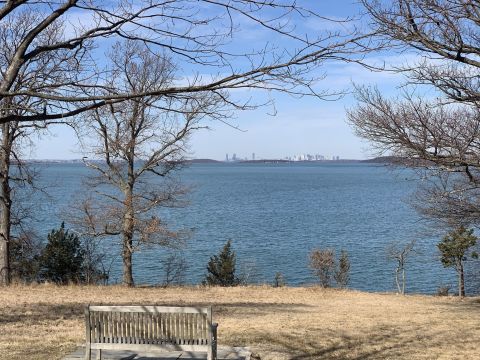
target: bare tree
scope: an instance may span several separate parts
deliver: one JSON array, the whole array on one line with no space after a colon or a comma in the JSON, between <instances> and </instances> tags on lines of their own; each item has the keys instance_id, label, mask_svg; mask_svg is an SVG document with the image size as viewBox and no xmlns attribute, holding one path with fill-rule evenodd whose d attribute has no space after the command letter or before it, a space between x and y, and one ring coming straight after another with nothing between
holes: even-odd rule
<instances>
[{"instance_id":1,"label":"bare tree","mask_svg":"<svg viewBox=\"0 0 480 360\"><path fill-rule=\"evenodd\" d=\"M480 48L478 43L480 14L478 1L448 0L396 0L389 2L383 2L376 0L361 0L370 18L373 31L382 42L375 45L387 45L416 53L421 57L420 61L416 64L405 65L395 70L408 71L406 75L413 83L430 85L445 94L447 98L453 101L467 102L475 104L479 101L478 75Z\"/></svg>"},{"instance_id":2,"label":"bare tree","mask_svg":"<svg viewBox=\"0 0 480 360\"><path fill-rule=\"evenodd\" d=\"M83 236L81 239L81 244L83 252L83 267L84 283L89 285L100 284L107 284L109 277L109 269L105 268L106 256L105 251L99 248L98 239L90 236Z\"/></svg>"},{"instance_id":3,"label":"bare tree","mask_svg":"<svg viewBox=\"0 0 480 360\"><path fill-rule=\"evenodd\" d=\"M336 264L335 263L335 255L334 250L330 249L315 249L310 252L309 257L309 266L313 273L317 276L322 287L327 288L331 286L331 279L335 271Z\"/></svg>"},{"instance_id":4,"label":"bare tree","mask_svg":"<svg viewBox=\"0 0 480 360\"><path fill-rule=\"evenodd\" d=\"M91 153L92 159L85 159L86 165L98 174L88 183L93 194L83 204L84 215L80 222L91 236L120 237L122 246L123 272L123 285L134 286L132 254L144 246L153 245L180 247L188 232L170 230L158 214L160 208L182 206L187 189L177 182L171 173L181 167L189 135L200 126L199 120L216 112L218 101L217 97L192 96L190 101L181 100L183 108L180 113L171 108L179 109L180 105L172 104L173 100L156 95L126 101L106 109L97 109L90 113L85 126L80 131L85 149ZM110 56L111 62L116 71L114 80L118 88L124 87L131 92L149 92L169 85L174 75L174 67L170 60L162 55L154 54L146 47L134 42L128 41L116 45Z\"/></svg>"},{"instance_id":5,"label":"bare tree","mask_svg":"<svg viewBox=\"0 0 480 360\"><path fill-rule=\"evenodd\" d=\"M188 267L185 257L179 251L175 251L162 260L164 275L162 285L164 287L168 287L172 285L180 285L184 283L185 279L185 273Z\"/></svg>"},{"instance_id":6,"label":"bare tree","mask_svg":"<svg viewBox=\"0 0 480 360\"><path fill-rule=\"evenodd\" d=\"M282 273L280 272L276 272L274 278L273 285L271 285L275 288L282 287L286 286L286 281Z\"/></svg>"},{"instance_id":7,"label":"bare tree","mask_svg":"<svg viewBox=\"0 0 480 360\"><path fill-rule=\"evenodd\" d=\"M19 198L28 186L34 190L34 180L36 173L21 159L22 151L30 146L32 135L37 135L46 128L49 122L27 121L21 121L17 119L0 124L0 259L0 284L4 285L10 283L10 243L15 240L13 232L18 234L17 241L24 241L31 232L24 228L27 211L20 203ZM58 80L72 67L64 63L59 54L47 53L42 56L27 60L23 66L18 71L16 77L11 86L11 91L20 92L34 88L48 91L49 81ZM15 55L15 49L21 46L22 36L31 29L37 17L32 11L27 10L19 14L10 16L4 22L0 22L0 47L2 51L0 57L0 70L5 70ZM32 111L43 112L45 107L44 101L26 94L14 97L3 97L0 101L0 116L23 116ZM57 26L51 26L48 30L38 36L34 43L49 44L59 39L61 29Z\"/></svg>"},{"instance_id":8,"label":"bare tree","mask_svg":"<svg viewBox=\"0 0 480 360\"><path fill-rule=\"evenodd\" d=\"M41 253L43 247L40 238L33 233L22 232L15 236L12 236L10 242L10 266L11 273L10 273L12 281L16 281L26 283L30 283L38 280L39 268L39 261Z\"/></svg>"},{"instance_id":9,"label":"bare tree","mask_svg":"<svg viewBox=\"0 0 480 360\"><path fill-rule=\"evenodd\" d=\"M398 293L403 295L405 294L406 280L406 276L405 269L407 261L409 256L412 252L417 241L413 240L403 245L400 245L396 243L389 245L386 250L388 259L394 260L396 262L395 275L395 280L397 288Z\"/></svg>"},{"instance_id":10,"label":"bare tree","mask_svg":"<svg viewBox=\"0 0 480 360\"><path fill-rule=\"evenodd\" d=\"M393 155L404 160L403 164L417 169L422 182L414 202L418 210L428 217L455 226L462 224L480 225L480 112L479 61L480 15L478 1L400 0L385 2L362 0L382 47L386 45L416 54L419 59L416 64L408 64L388 70L401 72L406 76L406 85L421 85L420 88L407 86L402 95L389 100L376 89L368 88L357 88L359 105L348 113L348 118L358 135L370 141L380 154ZM428 98L417 93L426 86L435 89L435 97Z\"/></svg>"}]
</instances>

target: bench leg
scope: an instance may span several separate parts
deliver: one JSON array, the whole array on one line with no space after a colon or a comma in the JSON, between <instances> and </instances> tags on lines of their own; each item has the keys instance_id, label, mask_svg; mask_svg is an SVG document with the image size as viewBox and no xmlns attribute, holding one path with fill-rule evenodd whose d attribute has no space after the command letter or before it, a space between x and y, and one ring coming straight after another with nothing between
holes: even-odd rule
<instances>
[{"instance_id":1,"label":"bench leg","mask_svg":"<svg viewBox=\"0 0 480 360\"><path fill-rule=\"evenodd\" d=\"M210 340L208 356L208 360L217 360L217 330L218 326L217 322L212 324L211 332L211 336Z\"/></svg>"},{"instance_id":2,"label":"bench leg","mask_svg":"<svg viewBox=\"0 0 480 360\"><path fill-rule=\"evenodd\" d=\"M214 341L210 346L209 344L207 355L207 360L217 360L217 352L216 341Z\"/></svg>"},{"instance_id":3,"label":"bench leg","mask_svg":"<svg viewBox=\"0 0 480 360\"><path fill-rule=\"evenodd\" d=\"M85 360L91 360L91 349L89 345L87 345L85 349Z\"/></svg>"}]
</instances>

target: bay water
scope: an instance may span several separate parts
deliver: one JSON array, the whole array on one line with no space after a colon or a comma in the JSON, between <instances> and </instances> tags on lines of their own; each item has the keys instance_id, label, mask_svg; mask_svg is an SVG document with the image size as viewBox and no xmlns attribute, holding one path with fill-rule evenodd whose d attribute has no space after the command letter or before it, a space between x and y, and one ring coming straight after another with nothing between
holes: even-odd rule
<instances>
[{"instance_id":1,"label":"bay water","mask_svg":"<svg viewBox=\"0 0 480 360\"><path fill-rule=\"evenodd\" d=\"M188 266L184 280L189 284L199 284L204 277L208 260L230 239L237 254L237 270L254 283L272 283L276 273L280 271L289 286L302 286L316 283L308 264L308 255L313 248L332 248L339 254L342 249L348 252L351 264L350 288L368 291L395 291L394 274L395 262L387 258L386 248L394 242L403 244L416 239L415 251L407 261L407 293L435 293L440 285L456 285L455 270L442 268L436 245L447 229L435 229L425 223L411 207L408 201L414 194L417 183L415 174L408 170L393 170L385 165L353 162L301 162L273 164L245 163L216 163L192 164L178 173L178 178L191 188L188 207L159 211L174 229L187 228L193 232L182 253ZM82 183L91 172L81 163L49 163L35 165L40 175L40 182L50 196L38 195L31 198L31 205L35 216L32 224L38 234L46 239L47 233L64 221L69 227L68 207L90 191ZM163 260L170 252L163 248L151 247L134 254L134 276L137 284L161 284L164 276ZM114 241L106 239L101 245L112 261L110 283L121 282L120 246ZM476 293L478 286L472 284L467 290ZM476 267L469 266L468 273L475 273Z\"/></svg>"}]
</instances>

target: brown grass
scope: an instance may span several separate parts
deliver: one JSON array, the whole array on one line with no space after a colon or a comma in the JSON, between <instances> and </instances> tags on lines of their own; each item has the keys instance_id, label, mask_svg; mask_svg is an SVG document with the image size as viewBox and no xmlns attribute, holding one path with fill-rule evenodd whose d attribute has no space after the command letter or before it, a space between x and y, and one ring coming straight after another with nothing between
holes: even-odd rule
<instances>
[{"instance_id":1,"label":"brown grass","mask_svg":"<svg viewBox=\"0 0 480 360\"><path fill-rule=\"evenodd\" d=\"M83 305L88 304L214 304L214 320L219 322L219 345L249 346L264 359L478 359L480 352L480 298L469 298L462 300L452 297L404 296L311 288L279 288L257 287L219 288L175 288L167 289L153 288L91 287L39 285L35 286L13 286L0 293L0 359L59 359L84 341Z\"/></svg>"}]
</instances>

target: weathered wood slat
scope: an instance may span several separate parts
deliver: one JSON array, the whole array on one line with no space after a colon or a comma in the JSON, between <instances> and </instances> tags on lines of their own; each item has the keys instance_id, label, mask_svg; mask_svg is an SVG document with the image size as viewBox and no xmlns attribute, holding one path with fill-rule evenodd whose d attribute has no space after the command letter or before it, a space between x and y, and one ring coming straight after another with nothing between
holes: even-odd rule
<instances>
[{"instance_id":1,"label":"weathered wood slat","mask_svg":"<svg viewBox=\"0 0 480 360\"><path fill-rule=\"evenodd\" d=\"M206 350L205 346L193 345L185 345L167 344L163 345L133 344L110 344L96 343L92 343L91 347L94 351L95 349L114 350L120 350L143 351L177 351L200 352Z\"/></svg>"},{"instance_id":2,"label":"weathered wood slat","mask_svg":"<svg viewBox=\"0 0 480 360\"><path fill-rule=\"evenodd\" d=\"M184 314L185 318L185 325L184 344L186 345L190 345L191 339L190 328L191 330L191 322L190 315L192 314Z\"/></svg>"},{"instance_id":3,"label":"weathered wood slat","mask_svg":"<svg viewBox=\"0 0 480 360\"><path fill-rule=\"evenodd\" d=\"M197 344L202 344L200 343L201 333L201 316L198 314L194 315L196 316L196 337Z\"/></svg>"},{"instance_id":4,"label":"weathered wood slat","mask_svg":"<svg viewBox=\"0 0 480 360\"><path fill-rule=\"evenodd\" d=\"M157 340L159 339L158 332L158 314L156 315L152 315L152 332L153 344L157 344Z\"/></svg>"},{"instance_id":5,"label":"weathered wood slat","mask_svg":"<svg viewBox=\"0 0 480 360\"><path fill-rule=\"evenodd\" d=\"M194 337L195 319L195 314L189 314L190 320L190 340L189 344L194 344Z\"/></svg>"},{"instance_id":6,"label":"weathered wood slat","mask_svg":"<svg viewBox=\"0 0 480 360\"><path fill-rule=\"evenodd\" d=\"M144 324L143 317L144 314L142 313L138 313L138 342L139 344L143 344L143 337L144 339L143 330L144 330L143 328Z\"/></svg>"},{"instance_id":7,"label":"weathered wood slat","mask_svg":"<svg viewBox=\"0 0 480 360\"><path fill-rule=\"evenodd\" d=\"M185 344L185 314L179 314L180 327L179 340L179 344L181 345Z\"/></svg>"},{"instance_id":8,"label":"weathered wood slat","mask_svg":"<svg viewBox=\"0 0 480 360\"><path fill-rule=\"evenodd\" d=\"M140 337L139 332L139 315L140 314L136 313L134 315L133 325L134 323L134 328L135 336L134 334L135 340L135 344L139 344L140 343L139 341Z\"/></svg>"},{"instance_id":9,"label":"weathered wood slat","mask_svg":"<svg viewBox=\"0 0 480 360\"><path fill-rule=\"evenodd\" d=\"M177 336L178 341L177 344L181 345L183 340L183 314L178 314L178 322L179 326Z\"/></svg>"},{"instance_id":10,"label":"weathered wood slat","mask_svg":"<svg viewBox=\"0 0 480 360\"><path fill-rule=\"evenodd\" d=\"M163 339L164 339L162 327L164 315L163 314L159 314L157 318L157 333L158 343L161 344Z\"/></svg>"},{"instance_id":11,"label":"weathered wood slat","mask_svg":"<svg viewBox=\"0 0 480 360\"><path fill-rule=\"evenodd\" d=\"M147 337L146 335L147 344L152 344L153 336L153 326L152 315L148 313L146 314L147 320Z\"/></svg>"},{"instance_id":12,"label":"weathered wood slat","mask_svg":"<svg viewBox=\"0 0 480 360\"><path fill-rule=\"evenodd\" d=\"M172 314L173 320L172 336L173 344L177 344L177 340L178 322L178 314Z\"/></svg>"},{"instance_id":13,"label":"weathered wood slat","mask_svg":"<svg viewBox=\"0 0 480 360\"><path fill-rule=\"evenodd\" d=\"M125 319L125 343L127 344L131 344L130 333L130 317L131 313L126 313L125 316L124 321Z\"/></svg>"},{"instance_id":14,"label":"weathered wood slat","mask_svg":"<svg viewBox=\"0 0 480 360\"><path fill-rule=\"evenodd\" d=\"M182 314L177 314L177 331L176 335L177 339L177 344L181 344L182 338L182 325L183 327L182 318Z\"/></svg>"},{"instance_id":15,"label":"weathered wood slat","mask_svg":"<svg viewBox=\"0 0 480 360\"><path fill-rule=\"evenodd\" d=\"M90 349L146 351L207 351L209 360L214 358L216 342L213 338L212 317L211 308L148 306L90 306L85 309L87 348L85 359L90 360Z\"/></svg>"},{"instance_id":16,"label":"weathered wood slat","mask_svg":"<svg viewBox=\"0 0 480 360\"><path fill-rule=\"evenodd\" d=\"M122 330L121 334L122 340L122 344L128 344L127 330L127 326L128 322L127 317L128 313L121 313L122 319L121 321L122 325Z\"/></svg>"},{"instance_id":17,"label":"weathered wood slat","mask_svg":"<svg viewBox=\"0 0 480 360\"><path fill-rule=\"evenodd\" d=\"M110 342L109 330L109 326L110 314L108 313L104 313L103 322L104 320L104 338L105 338L104 342Z\"/></svg>"},{"instance_id":18,"label":"weathered wood slat","mask_svg":"<svg viewBox=\"0 0 480 360\"><path fill-rule=\"evenodd\" d=\"M166 330L167 342L168 344L172 343L172 329L173 319L172 314L168 313L167 315L166 313L167 318L166 325Z\"/></svg>"},{"instance_id":19,"label":"weathered wood slat","mask_svg":"<svg viewBox=\"0 0 480 360\"><path fill-rule=\"evenodd\" d=\"M151 334L151 324L150 322L151 318L148 313L146 314L145 315L145 329L146 333L145 336L145 344L151 344L150 341L152 335Z\"/></svg>"},{"instance_id":20,"label":"weathered wood slat","mask_svg":"<svg viewBox=\"0 0 480 360\"><path fill-rule=\"evenodd\" d=\"M104 324L103 317L104 313L99 313L98 316L98 323L99 325L98 329L99 333L99 337L100 341L99 342L103 343L105 342L104 335Z\"/></svg>"},{"instance_id":21,"label":"weathered wood slat","mask_svg":"<svg viewBox=\"0 0 480 360\"><path fill-rule=\"evenodd\" d=\"M163 315L159 314L158 315L156 318L156 332L157 344L161 344L162 337L161 326L161 320L162 316Z\"/></svg>"},{"instance_id":22,"label":"weathered wood slat","mask_svg":"<svg viewBox=\"0 0 480 360\"><path fill-rule=\"evenodd\" d=\"M206 345L207 343L206 339L207 335L207 319L205 316L202 320L202 331L203 329L202 336L202 344Z\"/></svg>"},{"instance_id":23,"label":"weathered wood slat","mask_svg":"<svg viewBox=\"0 0 480 360\"><path fill-rule=\"evenodd\" d=\"M112 331L112 343L118 343L118 322L119 314L116 312L112 313L111 312Z\"/></svg>"},{"instance_id":24,"label":"weathered wood slat","mask_svg":"<svg viewBox=\"0 0 480 360\"><path fill-rule=\"evenodd\" d=\"M208 359L212 359L212 347L210 346L212 343L212 332L210 331L206 334L208 338L207 343L207 357ZM212 320L212 316L211 307L208 307L207 310L207 325L209 330L211 330Z\"/></svg>"},{"instance_id":25,"label":"weathered wood slat","mask_svg":"<svg viewBox=\"0 0 480 360\"><path fill-rule=\"evenodd\" d=\"M168 314L162 314L161 316L161 320L162 338L165 340L161 343L168 343Z\"/></svg>"},{"instance_id":26,"label":"weathered wood slat","mask_svg":"<svg viewBox=\"0 0 480 360\"><path fill-rule=\"evenodd\" d=\"M152 337L151 337L153 342L151 343L155 344L157 343L156 340L158 339L157 328L157 323L158 315L151 315L151 323L152 333Z\"/></svg>"},{"instance_id":27,"label":"weathered wood slat","mask_svg":"<svg viewBox=\"0 0 480 360\"><path fill-rule=\"evenodd\" d=\"M149 344L148 339L150 335L149 334L149 318L148 313L144 313L146 314L143 314L144 322L144 336L143 338L144 342L142 343L146 344Z\"/></svg>"},{"instance_id":28,"label":"weathered wood slat","mask_svg":"<svg viewBox=\"0 0 480 360\"><path fill-rule=\"evenodd\" d=\"M201 344L201 322L202 318L201 316L197 316L197 335L196 333L197 343L200 344Z\"/></svg>"},{"instance_id":29,"label":"weathered wood slat","mask_svg":"<svg viewBox=\"0 0 480 360\"><path fill-rule=\"evenodd\" d=\"M196 314L194 314L192 315L194 319L193 326L193 336L194 344L198 344L197 328L198 326L198 315Z\"/></svg>"},{"instance_id":30,"label":"weathered wood slat","mask_svg":"<svg viewBox=\"0 0 480 360\"><path fill-rule=\"evenodd\" d=\"M100 325L99 313L96 313L95 316L95 342L100 342L100 333L99 329Z\"/></svg>"},{"instance_id":31,"label":"weathered wood slat","mask_svg":"<svg viewBox=\"0 0 480 360\"><path fill-rule=\"evenodd\" d=\"M133 312L144 313L148 312L157 313L190 313L207 314L207 308L197 307L183 307L161 306L100 306L90 306L90 312L103 312L101 311L109 312Z\"/></svg>"}]
</instances>

